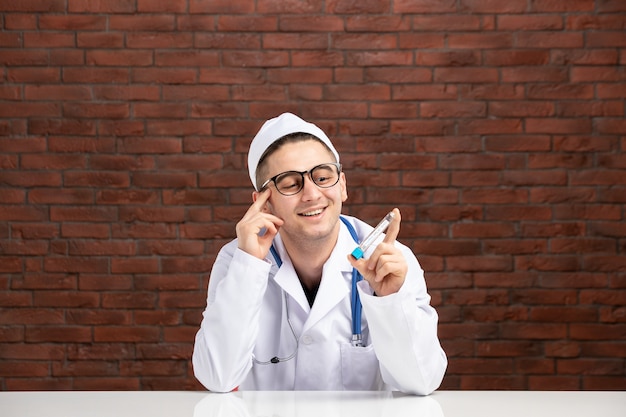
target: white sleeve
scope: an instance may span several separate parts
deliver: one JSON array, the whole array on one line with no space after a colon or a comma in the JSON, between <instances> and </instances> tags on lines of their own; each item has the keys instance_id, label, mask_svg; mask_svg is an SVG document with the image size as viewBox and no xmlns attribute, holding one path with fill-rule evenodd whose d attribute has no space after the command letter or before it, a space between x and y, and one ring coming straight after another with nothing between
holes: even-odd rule
<instances>
[{"instance_id":1,"label":"white sleeve","mask_svg":"<svg viewBox=\"0 0 626 417\"><path fill-rule=\"evenodd\" d=\"M209 390L219 392L232 391L244 381L252 366L252 354L259 329L259 312L267 285L271 265L238 249L231 243L220 250L212 270L209 282L207 302L200 328L196 335L192 360L195 377Z\"/></svg>"},{"instance_id":2,"label":"white sleeve","mask_svg":"<svg viewBox=\"0 0 626 417\"><path fill-rule=\"evenodd\" d=\"M427 292L422 269L412 253L407 247L402 248L409 267L406 279L398 293L382 297L373 296L368 283L364 281L359 283L359 293L363 306L363 311L368 323L372 343L381 367L381 371L384 381L389 385L403 392L418 395L428 395L438 388L443 378L447 365L447 358L440 344L437 334L438 315L430 303L430 297Z\"/></svg>"}]
</instances>

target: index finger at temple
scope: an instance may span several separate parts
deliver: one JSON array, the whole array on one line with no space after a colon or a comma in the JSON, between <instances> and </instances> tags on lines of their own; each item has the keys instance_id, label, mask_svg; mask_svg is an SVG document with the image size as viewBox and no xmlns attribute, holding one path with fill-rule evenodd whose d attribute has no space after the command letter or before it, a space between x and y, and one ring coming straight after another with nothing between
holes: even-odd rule
<instances>
[{"instance_id":1,"label":"index finger at temple","mask_svg":"<svg viewBox=\"0 0 626 417\"><path fill-rule=\"evenodd\" d=\"M269 200L272 193L269 187L265 189L258 194L256 200L253 204L259 207L262 208L265 203L267 203L267 200Z\"/></svg>"},{"instance_id":2,"label":"index finger at temple","mask_svg":"<svg viewBox=\"0 0 626 417\"><path fill-rule=\"evenodd\" d=\"M383 241L387 243L393 243L396 239L399 233L400 229L401 217L400 212L398 208L393 209L394 216L387 230L385 237Z\"/></svg>"},{"instance_id":3,"label":"index finger at temple","mask_svg":"<svg viewBox=\"0 0 626 417\"><path fill-rule=\"evenodd\" d=\"M271 192L270 188L266 188L266 189L262 191L257 194L257 197L252 206L259 210L260 211L262 211L264 206L267 202L268 201L271 194Z\"/></svg>"}]
</instances>

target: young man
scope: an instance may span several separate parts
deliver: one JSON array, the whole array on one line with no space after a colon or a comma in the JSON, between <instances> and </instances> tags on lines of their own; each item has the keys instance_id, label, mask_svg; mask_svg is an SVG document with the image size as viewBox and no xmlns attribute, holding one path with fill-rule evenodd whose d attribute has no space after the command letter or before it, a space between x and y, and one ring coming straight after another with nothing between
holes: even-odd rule
<instances>
[{"instance_id":1,"label":"young man","mask_svg":"<svg viewBox=\"0 0 626 417\"><path fill-rule=\"evenodd\" d=\"M396 209L387 233L376 242L375 248L358 260L349 255L373 228L356 218L340 215L343 202L347 199L346 176L341 170L338 153L322 129L290 113L285 113L264 123L251 143L248 157L249 175L254 186L253 203L236 227L237 238L221 248L210 276L207 303L193 353L193 364L196 377L209 390L223 392L238 388L245 390L395 390L420 395L428 395L440 386L448 362L437 337L437 314L431 306L421 267L412 252L405 246L395 241L400 228L400 212Z\"/></svg>"}]
</instances>

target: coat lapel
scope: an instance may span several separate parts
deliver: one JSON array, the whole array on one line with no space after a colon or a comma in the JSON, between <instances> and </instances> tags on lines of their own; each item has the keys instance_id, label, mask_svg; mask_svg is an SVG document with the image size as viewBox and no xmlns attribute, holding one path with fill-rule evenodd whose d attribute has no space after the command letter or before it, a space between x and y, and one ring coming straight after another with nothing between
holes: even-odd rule
<instances>
[{"instance_id":1,"label":"coat lapel","mask_svg":"<svg viewBox=\"0 0 626 417\"><path fill-rule=\"evenodd\" d=\"M280 256L282 261L282 265L274 277L275 282L287 293L289 297L296 301L302 310L304 312L308 315L310 311L310 307L307 300L296 272L286 251L279 236L277 236L274 241L274 245Z\"/></svg>"}]
</instances>

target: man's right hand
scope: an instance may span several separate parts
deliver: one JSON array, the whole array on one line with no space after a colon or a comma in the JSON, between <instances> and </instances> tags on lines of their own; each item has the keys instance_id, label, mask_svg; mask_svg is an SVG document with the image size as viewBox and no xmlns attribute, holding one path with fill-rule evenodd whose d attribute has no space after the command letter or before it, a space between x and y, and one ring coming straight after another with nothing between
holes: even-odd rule
<instances>
[{"instance_id":1,"label":"man's right hand","mask_svg":"<svg viewBox=\"0 0 626 417\"><path fill-rule=\"evenodd\" d=\"M272 214L266 206L272 191L269 187L260 193L255 193L256 198L254 202L236 226L236 231L238 242L238 248L260 259L264 259L268 254L274 238L284 221Z\"/></svg>"}]
</instances>

